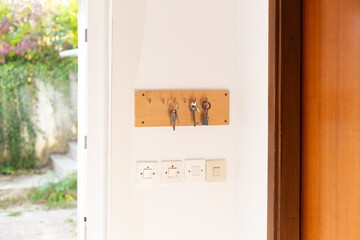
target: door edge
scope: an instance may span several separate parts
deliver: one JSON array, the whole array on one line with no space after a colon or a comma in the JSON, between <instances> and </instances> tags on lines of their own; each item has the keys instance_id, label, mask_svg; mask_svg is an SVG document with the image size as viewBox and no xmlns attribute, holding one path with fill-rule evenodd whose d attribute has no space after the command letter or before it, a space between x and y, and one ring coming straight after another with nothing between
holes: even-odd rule
<instances>
[{"instance_id":1,"label":"door edge","mask_svg":"<svg viewBox=\"0 0 360 240\"><path fill-rule=\"evenodd\" d=\"M300 192L301 130L301 22L302 12L301 8L302 0L269 0L269 67L268 72L269 76L268 123L268 202L267 235L267 240L280 240L287 239L296 240L300 239Z\"/></svg>"}]
</instances>

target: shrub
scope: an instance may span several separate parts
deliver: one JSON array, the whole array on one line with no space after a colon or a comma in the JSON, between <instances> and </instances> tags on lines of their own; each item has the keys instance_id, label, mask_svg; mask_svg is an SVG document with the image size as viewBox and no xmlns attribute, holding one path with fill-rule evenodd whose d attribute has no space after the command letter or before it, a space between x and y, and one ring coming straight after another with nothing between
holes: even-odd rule
<instances>
[{"instance_id":1,"label":"shrub","mask_svg":"<svg viewBox=\"0 0 360 240\"><path fill-rule=\"evenodd\" d=\"M45 184L40 187L31 189L29 197L33 203L41 204L45 204L50 207L65 207L73 202L77 199L77 177L76 173L68 176L64 178L58 182L55 182L54 179L48 179Z\"/></svg>"},{"instance_id":2,"label":"shrub","mask_svg":"<svg viewBox=\"0 0 360 240\"><path fill-rule=\"evenodd\" d=\"M37 80L54 85L57 90L62 91L64 97L69 96L69 71L77 71L77 58L59 58L59 51L77 47L77 0L69 2L49 0L40 2L33 0L5 1L0 2L0 163L0 173L10 174L17 169L29 168L37 165L35 146L37 135L40 131L36 125L37 89Z\"/></svg>"}]
</instances>

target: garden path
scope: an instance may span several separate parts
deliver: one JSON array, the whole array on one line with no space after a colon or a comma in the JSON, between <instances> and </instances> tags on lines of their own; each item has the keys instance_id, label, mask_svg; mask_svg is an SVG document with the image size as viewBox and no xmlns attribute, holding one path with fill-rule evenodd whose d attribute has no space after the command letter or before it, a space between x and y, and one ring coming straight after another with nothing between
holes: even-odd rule
<instances>
[{"instance_id":1,"label":"garden path","mask_svg":"<svg viewBox=\"0 0 360 240\"><path fill-rule=\"evenodd\" d=\"M26 205L13 207L5 210L0 209L0 239L13 240L76 240L76 208L57 209L47 210L42 205L30 205ZM8 216L10 215L16 215L14 216Z\"/></svg>"}]
</instances>

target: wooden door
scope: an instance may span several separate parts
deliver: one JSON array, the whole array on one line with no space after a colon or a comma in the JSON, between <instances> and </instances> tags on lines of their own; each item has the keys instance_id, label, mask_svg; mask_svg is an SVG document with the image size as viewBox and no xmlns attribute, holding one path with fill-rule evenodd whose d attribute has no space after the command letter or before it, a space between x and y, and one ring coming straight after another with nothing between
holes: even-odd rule
<instances>
[{"instance_id":1,"label":"wooden door","mask_svg":"<svg viewBox=\"0 0 360 240\"><path fill-rule=\"evenodd\" d=\"M301 240L360 240L360 234L360 0L303 0L302 43L302 121L301 180Z\"/></svg>"}]
</instances>

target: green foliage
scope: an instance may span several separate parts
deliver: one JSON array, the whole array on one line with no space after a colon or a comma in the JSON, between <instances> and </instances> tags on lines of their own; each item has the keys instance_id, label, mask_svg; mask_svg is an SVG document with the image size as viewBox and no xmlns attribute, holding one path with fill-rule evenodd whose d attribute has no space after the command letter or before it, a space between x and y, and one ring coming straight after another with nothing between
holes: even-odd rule
<instances>
[{"instance_id":1,"label":"green foliage","mask_svg":"<svg viewBox=\"0 0 360 240\"><path fill-rule=\"evenodd\" d=\"M70 95L69 78L69 73L77 70L77 58L59 58L59 51L77 47L77 0L67 2L58 0L48 0L41 4L36 0L0 1L0 163L0 173L7 174L12 174L18 169L24 169L36 166L38 161L35 150L36 139L40 130L36 125L37 92L38 90L37 83L41 81L52 86L63 94L65 100Z\"/></svg>"},{"instance_id":2,"label":"green foliage","mask_svg":"<svg viewBox=\"0 0 360 240\"><path fill-rule=\"evenodd\" d=\"M52 42L53 42L57 45L67 48L71 47L77 47L78 41L77 12L78 14L78 1L76 0L69 1L65 7L64 5L64 1L47 0L46 6L50 6L51 10L54 14L51 17L53 22L59 23L54 25L50 32L54 32L57 34L52 36L53 38Z\"/></svg>"},{"instance_id":3,"label":"green foliage","mask_svg":"<svg viewBox=\"0 0 360 240\"><path fill-rule=\"evenodd\" d=\"M16 216L20 216L21 214L21 212L19 211L15 211L17 212L12 212L8 214L8 216L15 217Z\"/></svg>"},{"instance_id":4,"label":"green foliage","mask_svg":"<svg viewBox=\"0 0 360 240\"><path fill-rule=\"evenodd\" d=\"M77 197L77 177L76 173L68 176L64 178L58 182L56 182L52 179L47 180L45 184L38 188L32 188L29 195L30 199L33 203L41 204L45 204L50 207L65 207L70 205L76 201Z\"/></svg>"},{"instance_id":5,"label":"green foliage","mask_svg":"<svg viewBox=\"0 0 360 240\"><path fill-rule=\"evenodd\" d=\"M0 167L0 174L9 175L31 175L36 174L41 175L47 173L47 170L43 169L44 168L35 167L24 169L23 168L15 169L12 167L5 164L3 164L1 169Z\"/></svg>"},{"instance_id":6,"label":"green foliage","mask_svg":"<svg viewBox=\"0 0 360 240\"><path fill-rule=\"evenodd\" d=\"M41 4L38 0L20 0L18 1L2 1L0 5L0 59L4 62L10 60L22 59L31 60L37 60L45 63L59 60L58 51L60 51L77 47L77 0L70 0L66 1L58 0L48 0Z\"/></svg>"}]
</instances>

